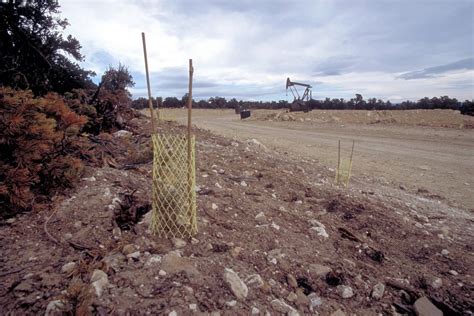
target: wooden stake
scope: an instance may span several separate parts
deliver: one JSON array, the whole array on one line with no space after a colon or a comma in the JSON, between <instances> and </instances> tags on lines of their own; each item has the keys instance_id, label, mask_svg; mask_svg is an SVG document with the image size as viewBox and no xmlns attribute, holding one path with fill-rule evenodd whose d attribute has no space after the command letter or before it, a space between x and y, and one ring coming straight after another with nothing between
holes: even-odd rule
<instances>
[{"instance_id":1,"label":"wooden stake","mask_svg":"<svg viewBox=\"0 0 474 316\"><path fill-rule=\"evenodd\" d=\"M146 78L148 91L148 104L150 111L151 118L152 124L152 133L150 134L154 134L156 132L156 128L155 123L154 114L151 96L151 92L149 75L148 64L146 46L145 34L146 33L142 32L142 37L144 56L146 74Z\"/></svg>"},{"instance_id":2,"label":"wooden stake","mask_svg":"<svg viewBox=\"0 0 474 316\"><path fill-rule=\"evenodd\" d=\"M189 59L189 87L187 104L188 110L188 115L187 138L187 145L188 167L188 182L190 187L189 189L191 193L194 189L192 186L193 181L192 180L192 174L193 170L192 159L191 126L192 102L192 88L193 74L194 70L193 68L192 59ZM192 195L190 192L189 197L189 212L191 212L192 202L193 204Z\"/></svg>"},{"instance_id":3,"label":"wooden stake","mask_svg":"<svg viewBox=\"0 0 474 316\"><path fill-rule=\"evenodd\" d=\"M351 174L352 165L353 157L354 148L355 144L355 140L353 140L352 150L351 151L350 160L348 176L346 181L346 185L345 185L347 188Z\"/></svg>"},{"instance_id":4,"label":"wooden stake","mask_svg":"<svg viewBox=\"0 0 474 316\"><path fill-rule=\"evenodd\" d=\"M336 184L339 184L339 180L340 164L340 139L338 142L338 159L336 173Z\"/></svg>"}]
</instances>

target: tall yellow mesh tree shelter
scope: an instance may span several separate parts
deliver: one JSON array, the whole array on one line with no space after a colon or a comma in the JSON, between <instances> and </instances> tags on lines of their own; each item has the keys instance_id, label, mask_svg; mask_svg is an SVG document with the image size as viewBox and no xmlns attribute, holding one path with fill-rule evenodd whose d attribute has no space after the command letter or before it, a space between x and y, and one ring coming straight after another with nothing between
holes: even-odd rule
<instances>
[{"instance_id":1,"label":"tall yellow mesh tree shelter","mask_svg":"<svg viewBox=\"0 0 474 316\"><path fill-rule=\"evenodd\" d=\"M191 58L189 62L189 76L188 111L188 126L186 135L175 135L157 134L156 130L151 96L145 38L144 32L142 35L149 102L152 124L153 163L152 202L152 219L150 227L151 231L161 237L191 237L197 233L196 207L195 178L195 139L191 132L192 96L192 80L194 71Z\"/></svg>"}]
</instances>

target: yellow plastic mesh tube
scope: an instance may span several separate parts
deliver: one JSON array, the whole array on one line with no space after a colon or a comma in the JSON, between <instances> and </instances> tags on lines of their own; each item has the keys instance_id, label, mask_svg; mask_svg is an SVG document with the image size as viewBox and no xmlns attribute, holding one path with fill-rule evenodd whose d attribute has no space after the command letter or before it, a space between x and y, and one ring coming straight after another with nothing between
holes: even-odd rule
<instances>
[{"instance_id":1,"label":"yellow plastic mesh tube","mask_svg":"<svg viewBox=\"0 0 474 316\"><path fill-rule=\"evenodd\" d=\"M168 238L173 237L178 238L182 238L194 236L197 232L196 209L195 174L195 139L193 135L191 138L191 156L188 160L188 153L187 140L184 135L168 135L154 134L152 138L154 155L153 160L152 211L151 231L158 236Z\"/></svg>"}]
</instances>

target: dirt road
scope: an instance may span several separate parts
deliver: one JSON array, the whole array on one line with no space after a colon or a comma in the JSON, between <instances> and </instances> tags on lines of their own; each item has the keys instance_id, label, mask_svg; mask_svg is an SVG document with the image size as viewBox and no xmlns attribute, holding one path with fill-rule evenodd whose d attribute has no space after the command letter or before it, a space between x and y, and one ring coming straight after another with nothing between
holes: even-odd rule
<instances>
[{"instance_id":1,"label":"dirt road","mask_svg":"<svg viewBox=\"0 0 474 316\"><path fill-rule=\"evenodd\" d=\"M337 158L337 144L340 139L342 143L342 155L348 158L353 139L356 143L354 156L353 175L355 180L367 180L377 183L404 187L412 191L419 191L434 198L443 199L457 206L467 209L474 209L474 129L459 129L378 124L346 124L342 122L313 124L297 121L288 122L272 121L241 121L231 110L195 110L193 122L197 126L228 137L233 137L240 140L255 139L268 147L295 157L318 161L329 168L335 168ZM181 110L165 110L165 117L173 117L184 123L185 112ZM254 115L258 115L258 111L254 111Z\"/></svg>"}]
</instances>

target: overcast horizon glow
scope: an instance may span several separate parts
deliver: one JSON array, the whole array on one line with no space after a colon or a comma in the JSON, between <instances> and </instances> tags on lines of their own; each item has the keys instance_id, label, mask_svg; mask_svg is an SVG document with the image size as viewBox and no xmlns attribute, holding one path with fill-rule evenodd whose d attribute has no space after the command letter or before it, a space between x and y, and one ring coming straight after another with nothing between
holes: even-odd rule
<instances>
[{"instance_id":1,"label":"overcast horizon glow","mask_svg":"<svg viewBox=\"0 0 474 316\"><path fill-rule=\"evenodd\" d=\"M137 84L131 90L134 98L146 95L141 32L146 32L148 55L153 96L175 96L179 98L187 91L188 59L192 57L195 70L193 95L196 100L217 96L247 100L291 100L285 93L286 77L313 85L313 98L352 98L358 92L367 99L373 97L394 102L446 95L462 100L474 98L474 1L466 0L368 1L258 1L242 0L238 1L212 0L195 1L149 0L124 1L62 0L61 4L61 17L69 19L70 25L64 33L74 35L80 42L86 59L82 66L96 72L99 78L109 65L115 66L120 62L128 66Z\"/></svg>"}]
</instances>

